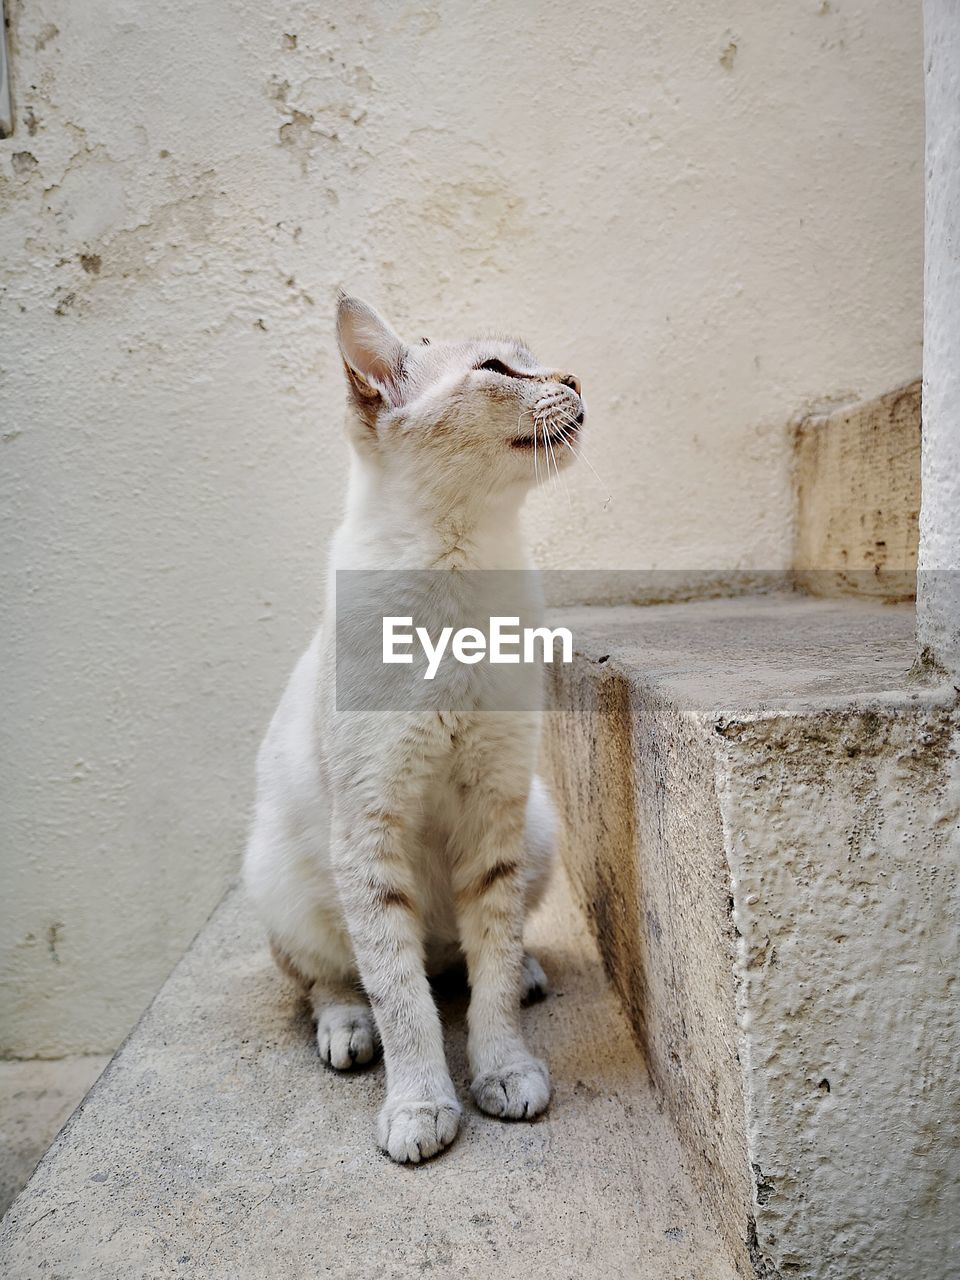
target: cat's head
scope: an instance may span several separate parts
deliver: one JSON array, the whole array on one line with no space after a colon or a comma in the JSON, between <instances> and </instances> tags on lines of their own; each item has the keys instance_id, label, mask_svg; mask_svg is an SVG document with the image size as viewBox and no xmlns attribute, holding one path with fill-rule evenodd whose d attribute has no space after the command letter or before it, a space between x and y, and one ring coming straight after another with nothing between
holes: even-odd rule
<instances>
[{"instance_id":1,"label":"cat's head","mask_svg":"<svg viewBox=\"0 0 960 1280\"><path fill-rule=\"evenodd\" d=\"M494 490L537 483L571 462L585 416L579 381L572 374L540 364L521 341L504 337L478 338L460 342L427 341L405 343L370 305L344 295L338 304L337 333L348 385L348 415L350 438L359 454L388 468L392 466L430 474L451 488Z\"/></svg>"}]
</instances>

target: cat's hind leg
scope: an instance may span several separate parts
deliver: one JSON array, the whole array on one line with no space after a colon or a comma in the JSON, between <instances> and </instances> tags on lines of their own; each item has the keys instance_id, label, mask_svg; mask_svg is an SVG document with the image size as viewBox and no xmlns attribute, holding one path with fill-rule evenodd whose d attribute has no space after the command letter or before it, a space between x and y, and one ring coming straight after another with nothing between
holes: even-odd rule
<instances>
[{"instance_id":1,"label":"cat's hind leg","mask_svg":"<svg viewBox=\"0 0 960 1280\"><path fill-rule=\"evenodd\" d=\"M311 977L322 967L300 956L296 962L275 939L271 939L271 952L280 969L294 980L308 998L316 1028L316 1037L319 1056L325 1064L339 1071L347 1071L371 1062L379 1053L380 1041L370 1006L356 975L351 973L349 958L345 954L337 976L331 976L334 965L324 965L322 976Z\"/></svg>"},{"instance_id":2,"label":"cat's hind leg","mask_svg":"<svg viewBox=\"0 0 960 1280\"><path fill-rule=\"evenodd\" d=\"M524 839L525 853L525 910L527 915L541 903L553 873L556 860L556 816L553 802L542 779L536 775L532 779L526 807ZM548 980L537 958L529 952L525 952L521 972L520 996L522 1005L529 1005L545 998L549 991Z\"/></svg>"},{"instance_id":3,"label":"cat's hind leg","mask_svg":"<svg viewBox=\"0 0 960 1280\"><path fill-rule=\"evenodd\" d=\"M345 992L347 996L354 994L353 1002L340 998L325 984L313 984L309 996L316 1024L318 1051L323 1062L338 1071L346 1071L369 1063L379 1054L380 1042L370 1006L364 998L362 1003L356 999L356 993Z\"/></svg>"},{"instance_id":4,"label":"cat's hind leg","mask_svg":"<svg viewBox=\"0 0 960 1280\"><path fill-rule=\"evenodd\" d=\"M521 1004L525 1006L532 1004L544 999L549 991L549 984L546 976L538 960L530 952L525 952L523 958L520 991Z\"/></svg>"}]
</instances>

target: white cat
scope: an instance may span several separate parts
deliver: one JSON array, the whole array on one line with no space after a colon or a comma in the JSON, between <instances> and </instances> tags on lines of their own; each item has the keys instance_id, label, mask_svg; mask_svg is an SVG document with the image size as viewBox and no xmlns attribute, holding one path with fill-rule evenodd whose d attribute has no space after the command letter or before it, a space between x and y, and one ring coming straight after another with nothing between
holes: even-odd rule
<instances>
[{"instance_id":1,"label":"white cat","mask_svg":"<svg viewBox=\"0 0 960 1280\"><path fill-rule=\"evenodd\" d=\"M380 1145L395 1160L417 1162L449 1146L457 1132L461 1110L446 1064L441 1029L427 976L465 957L471 990L468 1043L474 1101L486 1113L518 1120L545 1110L551 1093L547 1067L528 1052L518 1026L520 1001L546 988L541 966L522 949L523 917L542 896L553 858L554 812L547 791L535 772L539 740L539 711L505 711L487 667L461 666L388 712L342 709L351 690L336 687L336 648L350 643L350 619L337 618L337 570L437 571L409 607L430 631L469 609L465 570L530 570L518 523L522 501L536 479L570 460L584 414L577 379L539 364L523 344L506 338L406 345L369 305L342 296L338 311L338 339L348 381L348 430L352 459L345 518L332 542L323 626L294 672L259 753L256 815L245 863L245 880L263 918L277 962L309 992L322 1059L337 1070L368 1062L383 1045L388 1090L377 1128ZM533 573L514 576L536 610Z\"/></svg>"}]
</instances>

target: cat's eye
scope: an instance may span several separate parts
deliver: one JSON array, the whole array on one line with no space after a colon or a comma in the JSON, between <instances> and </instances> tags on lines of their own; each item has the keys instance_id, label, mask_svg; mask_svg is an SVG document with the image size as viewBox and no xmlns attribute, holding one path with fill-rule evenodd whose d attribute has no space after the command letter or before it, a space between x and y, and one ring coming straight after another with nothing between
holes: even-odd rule
<instances>
[{"instance_id":1,"label":"cat's eye","mask_svg":"<svg viewBox=\"0 0 960 1280\"><path fill-rule=\"evenodd\" d=\"M475 369L490 371L509 377L518 377L519 375L512 370L497 358L490 358L477 365Z\"/></svg>"}]
</instances>

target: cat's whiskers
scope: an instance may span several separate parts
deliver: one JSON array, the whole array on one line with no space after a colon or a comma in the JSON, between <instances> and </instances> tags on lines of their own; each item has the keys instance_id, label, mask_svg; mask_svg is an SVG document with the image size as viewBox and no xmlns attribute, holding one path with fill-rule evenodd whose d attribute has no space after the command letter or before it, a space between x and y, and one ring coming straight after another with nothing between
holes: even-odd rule
<instances>
[{"instance_id":1,"label":"cat's whiskers","mask_svg":"<svg viewBox=\"0 0 960 1280\"><path fill-rule=\"evenodd\" d=\"M553 487L556 488L557 484L558 473L556 459L553 447L553 441L545 421L544 426L544 437L549 452L549 456L553 471Z\"/></svg>"},{"instance_id":2,"label":"cat's whiskers","mask_svg":"<svg viewBox=\"0 0 960 1280\"><path fill-rule=\"evenodd\" d=\"M564 490L568 505L568 509L573 509L573 503L570 488L565 473L561 471L559 465L555 460L555 465L560 486ZM561 432L561 441L562 439L562 430L558 424L557 430Z\"/></svg>"},{"instance_id":3,"label":"cat's whiskers","mask_svg":"<svg viewBox=\"0 0 960 1280\"><path fill-rule=\"evenodd\" d=\"M552 436L547 424L554 430L560 431L560 425L548 410L542 413L539 420L543 424L545 452L549 449L549 458L552 462L554 473L554 487L562 488L567 497L568 505L572 508L572 499L568 485L557 460ZM556 408L552 404L549 409Z\"/></svg>"},{"instance_id":4,"label":"cat's whiskers","mask_svg":"<svg viewBox=\"0 0 960 1280\"><path fill-rule=\"evenodd\" d=\"M608 509L613 499L612 494L591 462L582 449L578 449L572 442L571 437L566 428L572 428L580 426L571 415L564 414L564 419L557 424L558 432L565 447L569 449L575 458L583 462L592 473L606 495L602 509Z\"/></svg>"},{"instance_id":5,"label":"cat's whiskers","mask_svg":"<svg viewBox=\"0 0 960 1280\"><path fill-rule=\"evenodd\" d=\"M540 483L537 450L538 426L538 420L535 412L525 405L521 410L518 418L517 429L519 434L521 427L521 423L525 414L530 414L533 420L533 455L535 478L535 483L538 488Z\"/></svg>"},{"instance_id":6,"label":"cat's whiskers","mask_svg":"<svg viewBox=\"0 0 960 1280\"><path fill-rule=\"evenodd\" d=\"M543 415L539 408L532 410L534 421L534 444L535 458L541 431L542 431L542 447L547 479L550 475L550 460L548 450L548 436ZM539 473L536 481L539 485Z\"/></svg>"},{"instance_id":7,"label":"cat's whiskers","mask_svg":"<svg viewBox=\"0 0 960 1280\"><path fill-rule=\"evenodd\" d=\"M553 455L552 444L548 428L548 417L547 413L541 411L537 418L537 421L542 429L543 433L543 442L544 452L547 463L547 475L550 476L551 461L556 469L556 460Z\"/></svg>"}]
</instances>

